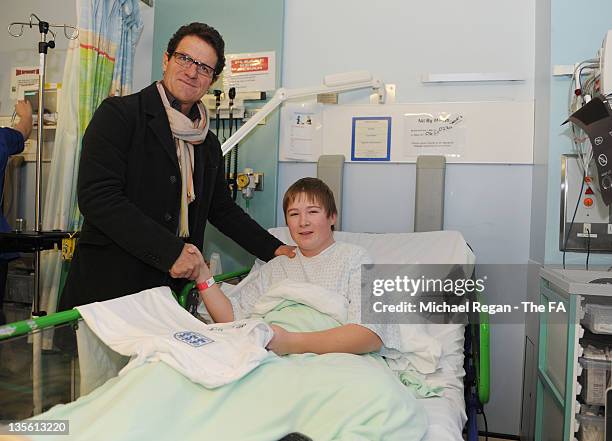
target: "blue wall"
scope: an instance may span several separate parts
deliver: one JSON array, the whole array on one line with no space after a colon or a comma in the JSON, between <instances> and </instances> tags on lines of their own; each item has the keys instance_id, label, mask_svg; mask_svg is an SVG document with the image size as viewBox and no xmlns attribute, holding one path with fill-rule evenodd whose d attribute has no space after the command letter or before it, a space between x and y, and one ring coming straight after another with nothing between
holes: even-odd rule
<instances>
[{"instance_id":1,"label":"blue wall","mask_svg":"<svg viewBox=\"0 0 612 441\"><path fill-rule=\"evenodd\" d=\"M596 56L607 30L612 28L612 3L608 0L595 0L584 4L569 0L553 0L551 6L551 65L570 65ZM571 79L567 76L552 78L551 85L550 133L549 152L546 245L545 263L562 263L562 253L559 249L560 199L560 155L572 151L571 139L567 134L567 127L560 124L568 118L568 93ZM585 253L566 253L566 263L584 265L586 257ZM611 264L612 259L611 255L594 255L590 259L591 264Z\"/></svg>"}]
</instances>

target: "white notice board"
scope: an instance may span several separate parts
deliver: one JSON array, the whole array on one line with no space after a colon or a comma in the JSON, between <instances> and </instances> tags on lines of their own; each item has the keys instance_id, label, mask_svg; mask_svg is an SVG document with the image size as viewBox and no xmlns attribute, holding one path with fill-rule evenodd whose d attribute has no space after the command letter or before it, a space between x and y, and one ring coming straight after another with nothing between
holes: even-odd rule
<instances>
[{"instance_id":1,"label":"white notice board","mask_svg":"<svg viewBox=\"0 0 612 441\"><path fill-rule=\"evenodd\" d=\"M317 124L320 134L314 141L309 155L306 150L298 157L295 153L295 128L289 123L301 104L291 103L283 106L279 161L297 161L316 162L320 154L343 154L347 161L360 160L354 156L354 119L372 118L376 121L387 121L390 128L388 162L415 162L418 155L445 155L448 163L482 163L533 164L534 101L487 101L483 102L416 103L405 104L321 105L309 107L310 116Z\"/></svg>"}]
</instances>

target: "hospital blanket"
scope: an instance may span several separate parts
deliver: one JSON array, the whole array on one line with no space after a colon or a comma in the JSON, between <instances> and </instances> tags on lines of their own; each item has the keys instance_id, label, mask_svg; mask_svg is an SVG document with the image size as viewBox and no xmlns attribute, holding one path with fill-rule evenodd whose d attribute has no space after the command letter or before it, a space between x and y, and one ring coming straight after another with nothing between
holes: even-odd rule
<instances>
[{"instance_id":1,"label":"hospital blanket","mask_svg":"<svg viewBox=\"0 0 612 441\"><path fill-rule=\"evenodd\" d=\"M347 300L344 296L313 284L293 281L287 279L272 286L268 292L263 295L255 306L251 317L265 318L266 322L272 322L293 331L305 330L316 331L327 329L347 323L348 307ZM433 373L438 367L441 354L441 344L429 335L424 324L401 324L399 328L401 339L400 350L383 348L381 352L390 368L399 373L405 373L407 378L409 372L416 372L421 379L423 374ZM309 306L308 312L301 307L296 314L291 314L290 310L283 311L282 316L291 318L291 322L275 322L276 314L273 309L284 301ZM427 384L419 380L418 387L420 391L427 389ZM412 381L402 381L407 385L416 385L417 377ZM434 390L428 390L426 397Z\"/></svg>"},{"instance_id":2,"label":"hospital blanket","mask_svg":"<svg viewBox=\"0 0 612 441\"><path fill-rule=\"evenodd\" d=\"M117 441L156 440L175 440L272 441L292 432L301 432L316 440L421 440L427 430L427 419L423 407L378 356L343 354L301 354L266 358L261 365L239 380L215 389L208 389L192 382L164 363L148 363L111 380L90 394L70 404L56 406L36 419L70 419L70 436L55 437L49 436L34 438L44 440L113 440ZM285 298L276 291L259 305L256 315L268 323L273 323L292 331L315 331L337 326L341 323L335 317L296 300ZM333 310L336 306L332 301L328 306Z\"/></svg>"}]
</instances>

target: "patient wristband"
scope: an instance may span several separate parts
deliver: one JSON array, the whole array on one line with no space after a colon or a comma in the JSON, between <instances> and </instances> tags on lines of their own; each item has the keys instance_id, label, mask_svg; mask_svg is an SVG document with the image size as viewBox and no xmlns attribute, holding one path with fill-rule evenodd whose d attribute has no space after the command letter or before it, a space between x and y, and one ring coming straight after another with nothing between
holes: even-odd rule
<instances>
[{"instance_id":1,"label":"patient wristband","mask_svg":"<svg viewBox=\"0 0 612 441\"><path fill-rule=\"evenodd\" d=\"M216 283L214 279L214 277L210 277L210 278L203 282L197 283L196 285L196 289L201 293L202 293L211 287Z\"/></svg>"}]
</instances>

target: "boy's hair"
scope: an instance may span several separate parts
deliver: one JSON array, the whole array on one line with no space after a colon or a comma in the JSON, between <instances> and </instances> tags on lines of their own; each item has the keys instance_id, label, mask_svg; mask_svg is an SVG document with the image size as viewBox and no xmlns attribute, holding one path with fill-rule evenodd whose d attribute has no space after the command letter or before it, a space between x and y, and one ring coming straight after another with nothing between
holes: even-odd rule
<instances>
[{"instance_id":1,"label":"boy's hair","mask_svg":"<svg viewBox=\"0 0 612 441\"><path fill-rule=\"evenodd\" d=\"M192 22L192 23L182 26L176 31L169 41L166 52L170 58L175 51L178 45L183 38L187 36L195 36L211 45L217 56L217 62L215 67L215 73L213 79L214 82L224 69L225 63L224 48L225 50L224 40L217 30L206 24L198 22Z\"/></svg>"},{"instance_id":2,"label":"boy's hair","mask_svg":"<svg viewBox=\"0 0 612 441\"><path fill-rule=\"evenodd\" d=\"M290 203L294 202L298 198L300 194L304 194L309 200L320 204L325 211L327 217L329 218L337 214L337 210L333 194L330 188L320 179L311 177L306 177L297 181L288 188L283 198L283 210L286 222L287 216L287 211ZM332 230L334 230L334 226L332 225Z\"/></svg>"}]
</instances>

